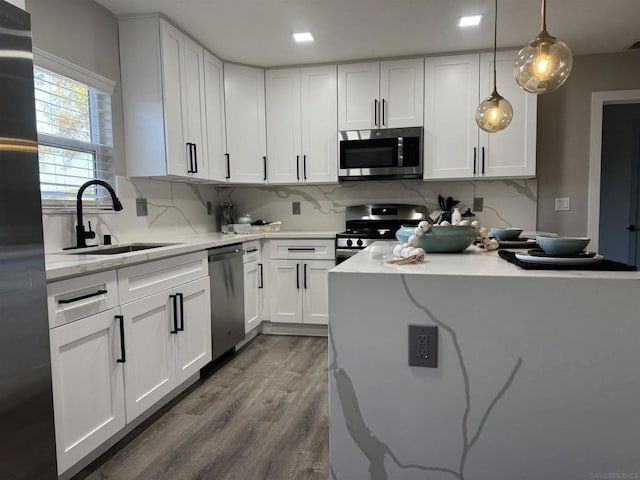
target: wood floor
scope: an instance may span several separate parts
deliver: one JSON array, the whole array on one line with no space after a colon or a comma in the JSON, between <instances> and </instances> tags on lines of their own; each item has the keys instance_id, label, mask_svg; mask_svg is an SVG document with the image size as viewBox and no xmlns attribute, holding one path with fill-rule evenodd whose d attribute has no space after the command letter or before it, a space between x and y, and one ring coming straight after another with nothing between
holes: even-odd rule
<instances>
[{"instance_id":1,"label":"wood floor","mask_svg":"<svg viewBox=\"0 0 640 480\"><path fill-rule=\"evenodd\" d=\"M151 480L247 480L270 479L277 480L328 479L328 446L329 442L327 348L327 338L261 335L216 371L208 375L182 396L127 437L103 457L78 474L74 479Z\"/></svg>"}]
</instances>

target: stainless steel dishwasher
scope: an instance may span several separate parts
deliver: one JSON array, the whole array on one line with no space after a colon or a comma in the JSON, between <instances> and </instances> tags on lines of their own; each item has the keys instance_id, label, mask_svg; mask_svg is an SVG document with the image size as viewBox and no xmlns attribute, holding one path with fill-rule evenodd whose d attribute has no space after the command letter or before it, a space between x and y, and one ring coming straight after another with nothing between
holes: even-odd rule
<instances>
[{"instance_id":1,"label":"stainless steel dishwasher","mask_svg":"<svg viewBox=\"0 0 640 480\"><path fill-rule=\"evenodd\" d=\"M244 283L243 256L244 252L240 244L235 244L230 246L208 249L208 259L211 293L211 323L212 345L212 358L215 359L232 348L245 338L244 311Z\"/></svg>"}]
</instances>

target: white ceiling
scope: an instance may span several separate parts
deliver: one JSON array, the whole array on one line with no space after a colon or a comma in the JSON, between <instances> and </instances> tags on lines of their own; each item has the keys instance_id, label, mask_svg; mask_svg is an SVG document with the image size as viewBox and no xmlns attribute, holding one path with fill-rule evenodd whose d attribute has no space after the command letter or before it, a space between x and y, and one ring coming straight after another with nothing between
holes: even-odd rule
<instances>
[{"instance_id":1,"label":"white ceiling","mask_svg":"<svg viewBox=\"0 0 640 480\"><path fill-rule=\"evenodd\" d=\"M259 66L290 65L487 49L493 46L493 0L96 0L117 15L140 13L161 12L205 46L224 60ZM621 51L632 42L640 40L640 0L547 0L547 24L549 32L567 43L575 54L601 53ZM498 0L498 47L520 47L537 34L540 24L540 0ZM461 29L456 26L459 16L484 14L480 27ZM294 44L290 34L298 31L312 31L317 40L311 44Z\"/></svg>"}]
</instances>

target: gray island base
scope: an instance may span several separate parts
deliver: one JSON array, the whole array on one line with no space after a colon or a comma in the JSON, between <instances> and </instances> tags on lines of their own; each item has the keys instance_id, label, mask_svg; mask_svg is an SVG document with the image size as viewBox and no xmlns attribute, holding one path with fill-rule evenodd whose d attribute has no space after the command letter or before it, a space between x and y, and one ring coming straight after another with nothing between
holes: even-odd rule
<instances>
[{"instance_id":1,"label":"gray island base","mask_svg":"<svg viewBox=\"0 0 640 480\"><path fill-rule=\"evenodd\" d=\"M526 271L506 262L494 253L471 248L458 255L428 255L426 263L413 266L384 266L394 244L379 242L329 272L330 328L330 444L331 478L337 480L371 479L376 480L553 480L640 479L640 273L560 271ZM409 367L409 325L438 325L438 368Z\"/></svg>"}]
</instances>

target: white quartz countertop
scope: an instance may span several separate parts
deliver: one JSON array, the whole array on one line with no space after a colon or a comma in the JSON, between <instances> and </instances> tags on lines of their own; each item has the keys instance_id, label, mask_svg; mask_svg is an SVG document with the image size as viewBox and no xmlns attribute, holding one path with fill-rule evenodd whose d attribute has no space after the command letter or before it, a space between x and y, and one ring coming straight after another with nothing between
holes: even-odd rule
<instances>
[{"instance_id":1,"label":"white quartz countertop","mask_svg":"<svg viewBox=\"0 0 640 480\"><path fill-rule=\"evenodd\" d=\"M384 260L393 257L392 251L397 242L378 242L333 268L329 273L396 274L413 274L417 275L452 276L505 277L559 278L624 279L640 281L640 272L587 271L581 270L525 270L499 257L497 251L488 252L475 246L470 247L462 253L450 254L427 254L425 261L419 264L411 265L393 265L385 264Z\"/></svg>"},{"instance_id":2,"label":"white quartz countertop","mask_svg":"<svg viewBox=\"0 0 640 480\"><path fill-rule=\"evenodd\" d=\"M76 254L71 251L45 253L46 273L47 281L51 281L130 265L222 246L254 240L263 239L334 239L337 231L284 231L277 232L250 234L231 234L213 233L187 236L165 236L150 238L140 238L126 243L154 243L173 244L168 246L121 254L109 255Z\"/></svg>"}]
</instances>

